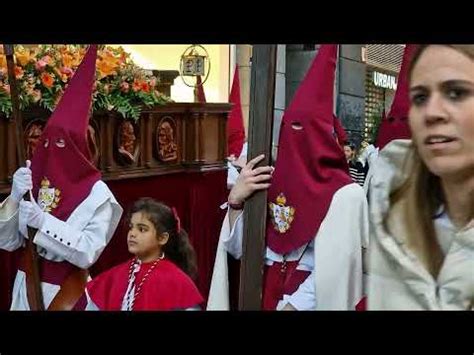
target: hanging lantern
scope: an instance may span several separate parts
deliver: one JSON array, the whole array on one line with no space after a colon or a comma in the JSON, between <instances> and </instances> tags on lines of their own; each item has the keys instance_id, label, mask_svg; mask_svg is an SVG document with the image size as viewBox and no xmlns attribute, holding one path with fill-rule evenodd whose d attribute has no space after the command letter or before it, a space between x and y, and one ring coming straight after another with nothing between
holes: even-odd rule
<instances>
[{"instance_id":1,"label":"hanging lantern","mask_svg":"<svg viewBox=\"0 0 474 355\"><path fill-rule=\"evenodd\" d=\"M204 84L209 77L210 69L210 59L208 53L204 47L200 45L192 45L184 51L181 57L180 66L180 75L183 81L187 86L192 87L196 87ZM193 80L188 78L194 77L196 78L199 76L202 78L201 83L197 85L197 79Z\"/></svg>"}]
</instances>

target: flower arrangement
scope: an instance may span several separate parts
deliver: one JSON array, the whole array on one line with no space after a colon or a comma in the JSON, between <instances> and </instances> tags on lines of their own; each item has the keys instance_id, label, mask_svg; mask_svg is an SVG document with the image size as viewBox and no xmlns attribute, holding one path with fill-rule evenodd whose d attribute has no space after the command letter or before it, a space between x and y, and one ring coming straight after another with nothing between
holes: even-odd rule
<instances>
[{"instance_id":1,"label":"flower arrangement","mask_svg":"<svg viewBox=\"0 0 474 355\"><path fill-rule=\"evenodd\" d=\"M93 111L115 111L119 113L125 118L138 120L143 107L151 107L157 105L164 105L172 100L168 97L156 90L158 79L133 63L129 55L120 47L101 46L98 51L96 80L93 93ZM20 109L25 110L35 105L53 111L60 99L70 79L79 65L86 51L86 47L79 45L42 45L33 47L15 46L15 74L19 91ZM0 51L0 112L7 116L11 114L12 108L5 55Z\"/></svg>"}]
</instances>

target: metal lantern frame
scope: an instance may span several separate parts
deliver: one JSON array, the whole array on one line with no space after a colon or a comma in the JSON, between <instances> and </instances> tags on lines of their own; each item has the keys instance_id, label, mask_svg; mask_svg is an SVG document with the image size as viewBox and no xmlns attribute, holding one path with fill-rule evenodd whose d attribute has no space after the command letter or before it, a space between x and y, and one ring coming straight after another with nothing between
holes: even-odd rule
<instances>
[{"instance_id":1,"label":"metal lantern frame","mask_svg":"<svg viewBox=\"0 0 474 355\"><path fill-rule=\"evenodd\" d=\"M185 85L195 88L202 85L206 82L208 78L210 73L211 65L210 58L207 50L201 45L191 45L185 50L181 56L180 65L180 75ZM204 77L200 85L197 84L197 79L194 84L188 82L185 78L188 77L197 77L201 74L185 74L184 66L186 60L192 58L203 58L204 65ZM197 49L201 49L206 55L200 55Z\"/></svg>"}]
</instances>

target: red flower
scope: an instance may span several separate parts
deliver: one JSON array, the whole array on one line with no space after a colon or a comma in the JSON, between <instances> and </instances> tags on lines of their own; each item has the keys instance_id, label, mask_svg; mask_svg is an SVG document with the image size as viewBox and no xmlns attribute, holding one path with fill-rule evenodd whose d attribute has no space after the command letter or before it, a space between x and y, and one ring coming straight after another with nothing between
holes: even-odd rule
<instances>
[{"instance_id":1,"label":"red flower","mask_svg":"<svg viewBox=\"0 0 474 355\"><path fill-rule=\"evenodd\" d=\"M45 72L44 71L41 75L41 80L44 86L51 88L52 87L54 83L54 79L49 73Z\"/></svg>"},{"instance_id":2,"label":"red flower","mask_svg":"<svg viewBox=\"0 0 474 355\"><path fill-rule=\"evenodd\" d=\"M150 90L150 85L148 83L144 82L142 82L140 86L140 89L145 92L149 92Z\"/></svg>"}]
</instances>

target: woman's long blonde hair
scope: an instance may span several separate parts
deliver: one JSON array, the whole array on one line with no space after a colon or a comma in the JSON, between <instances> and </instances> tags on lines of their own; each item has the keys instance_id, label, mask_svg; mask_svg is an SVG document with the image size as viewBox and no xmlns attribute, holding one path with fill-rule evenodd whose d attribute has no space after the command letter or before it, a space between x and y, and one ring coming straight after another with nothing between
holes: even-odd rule
<instances>
[{"instance_id":1,"label":"woman's long blonde hair","mask_svg":"<svg viewBox=\"0 0 474 355\"><path fill-rule=\"evenodd\" d=\"M440 178L429 171L425 163L423 162L415 147L407 158L411 163L408 168L413 172L404 184L390 195L390 200L392 208L397 204L403 201L404 205L402 218L404 219L407 233L406 234L408 245L417 255L431 274L436 278L441 267L444 257L437 239L433 222L433 218L445 201L444 198ZM423 52L430 45L419 45L415 51L412 58L409 69L409 79L411 80L413 69ZM470 58L474 60L474 45L446 45L466 55Z\"/></svg>"}]
</instances>

